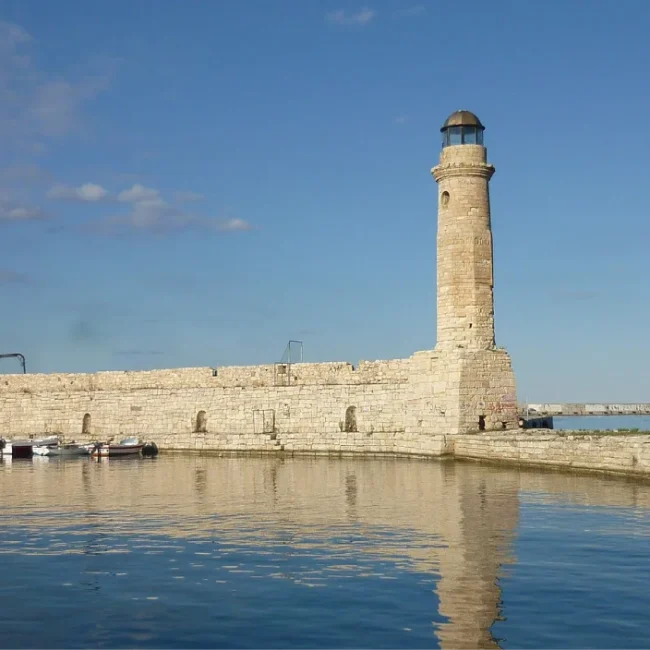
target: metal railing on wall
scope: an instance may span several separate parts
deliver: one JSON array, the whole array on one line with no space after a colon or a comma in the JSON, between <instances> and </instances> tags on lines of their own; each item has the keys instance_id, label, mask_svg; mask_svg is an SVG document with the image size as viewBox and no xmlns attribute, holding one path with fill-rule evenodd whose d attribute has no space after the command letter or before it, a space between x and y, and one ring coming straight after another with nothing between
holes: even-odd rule
<instances>
[{"instance_id":1,"label":"metal railing on wall","mask_svg":"<svg viewBox=\"0 0 650 650\"><path fill-rule=\"evenodd\" d=\"M0 355L0 359L9 358L18 358L22 366L23 374L26 374L26 363L25 356L20 353L5 353Z\"/></svg>"},{"instance_id":2,"label":"metal railing on wall","mask_svg":"<svg viewBox=\"0 0 650 650\"><path fill-rule=\"evenodd\" d=\"M303 342L295 340L289 340L282 357L279 363L283 363L292 364L292 350L296 350L299 360L295 360L294 362L303 363ZM296 359L296 356L294 352L294 359Z\"/></svg>"},{"instance_id":3,"label":"metal railing on wall","mask_svg":"<svg viewBox=\"0 0 650 650\"><path fill-rule=\"evenodd\" d=\"M280 361L274 364L274 385L279 386L287 386L291 384L291 363L303 363L303 341L289 340Z\"/></svg>"}]
</instances>

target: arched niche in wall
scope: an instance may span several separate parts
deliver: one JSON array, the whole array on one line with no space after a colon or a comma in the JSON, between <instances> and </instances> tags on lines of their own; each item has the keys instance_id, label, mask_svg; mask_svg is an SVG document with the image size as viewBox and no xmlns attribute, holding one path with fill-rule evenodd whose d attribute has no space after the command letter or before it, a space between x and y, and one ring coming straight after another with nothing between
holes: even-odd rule
<instances>
[{"instance_id":1,"label":"arched niche in wall","mask_svg":"<svg viewBox=\"0 0 650 650\"><path fill-rule=\"evenodd\" d=\"M196 417L196 421L195 425L194 432L198 432L203 433L207 432L207 415L204 410L200 410Z\"/></svg>"},{"instance_id":2,"label":"arched niche in wall","mask_svg":"<svg viewBox=\"0 0 650 650\"><path fill-rule=\"evenodd\" d=\"M350 406L346 408L345 417L345 426L344 428L345 432L357 432L356 406Z\"/></svg>"}]
</instances>

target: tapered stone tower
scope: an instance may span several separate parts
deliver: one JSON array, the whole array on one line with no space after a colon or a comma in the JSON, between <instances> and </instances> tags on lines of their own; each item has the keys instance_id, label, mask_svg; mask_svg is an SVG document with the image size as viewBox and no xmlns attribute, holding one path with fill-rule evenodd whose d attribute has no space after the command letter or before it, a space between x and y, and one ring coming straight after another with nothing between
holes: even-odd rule
<instances>
[{"instance_id":1,"label":"tapered stone tower","mask_svg":"<svg viewBox=\"0 0 650 650\"><path fill-rule=\"evenodd\" d=\"M496 169L487 162L487 153L483 143L483 126L475 115L467 111L458 111L449 117L442 128L443 144L439 165L431 171L439 186L437 245L437 349L459 348L478 350L489 350L495 348L493 284L493 255L488 182Z\"/></svg>"},{"instance_id":2,"label":"tapered stone tower","mask_svg":"<svg viewBox=\"0 0 650 650\"><path fill-rule=\"evenodd\" d=\"M487 151L483 144L484 127L476 115L463 109L452 114L442 126L442 149L439 162L431 171L438 184L437 278L437 342L434 350L416 353L413 357L413 368L410 381L413 387L412 405L417 412L417 421L412 430L434 433L467 433L476 431L509 429L518 426L515 380L509 355L495 344L493 252L489 190L489 182L495 170L487 161Z\"/></svg>"}]
</instances>

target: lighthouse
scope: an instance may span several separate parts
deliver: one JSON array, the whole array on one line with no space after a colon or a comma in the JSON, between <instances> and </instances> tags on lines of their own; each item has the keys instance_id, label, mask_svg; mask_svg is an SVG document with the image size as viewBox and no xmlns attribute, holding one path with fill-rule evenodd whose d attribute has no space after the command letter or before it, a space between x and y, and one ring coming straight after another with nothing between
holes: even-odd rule
<instances>
[{"instance_id":1,"label":"lighthouse","mask_svg":"<svg viewBox=\"0 0 650 650\"><path fill-rule=\"evenodd\" d=\"M441 127L442 143L438 164L430 170L437 184L437 338L435 348L413 354L409 382L412 394L408 405L413 418L407 430L424 434L460 434L508 430L516 427L518 422L515 378L510 358L506 350L495 343L493 249L489 187L495 168L488 161L484 138L485 127L474 113L460 109L450 115Z\"/></svg>"},{"instance_id":2,"label":"lighthouse","mask_svg":"<svg viewBox=\"0 0 650 650\"><path fill-rule=\"evenodd\" d=\"M460 110L451 114L442 127L442 148L438 165L431 170L438 186L437 275L437 349L463 348L473 350L489 350L495 348L493 252L489 192L489 182L496 168L487 162L487 151L483 143L485 128L477 116L467 110Z\"/></svg>"}]
</instances>

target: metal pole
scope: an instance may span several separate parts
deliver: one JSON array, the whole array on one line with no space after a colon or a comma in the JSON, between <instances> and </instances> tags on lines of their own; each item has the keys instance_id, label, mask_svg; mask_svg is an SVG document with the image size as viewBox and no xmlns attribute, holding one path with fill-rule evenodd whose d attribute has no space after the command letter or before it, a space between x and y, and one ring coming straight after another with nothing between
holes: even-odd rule
<instances>
[{"instance_id":1,"label":"metal pole","mask_svg":"<svg viewBox=\"0 0 650 650\"><path fill-rule=\"evenodd\" d=\"M23 370L23 374L26 374L26 362L25 357L23 354L19 353L7 353L5 354L0 354L0 359L5 358L17 358L20 360Z\"/></svg>"}]
</instances>

